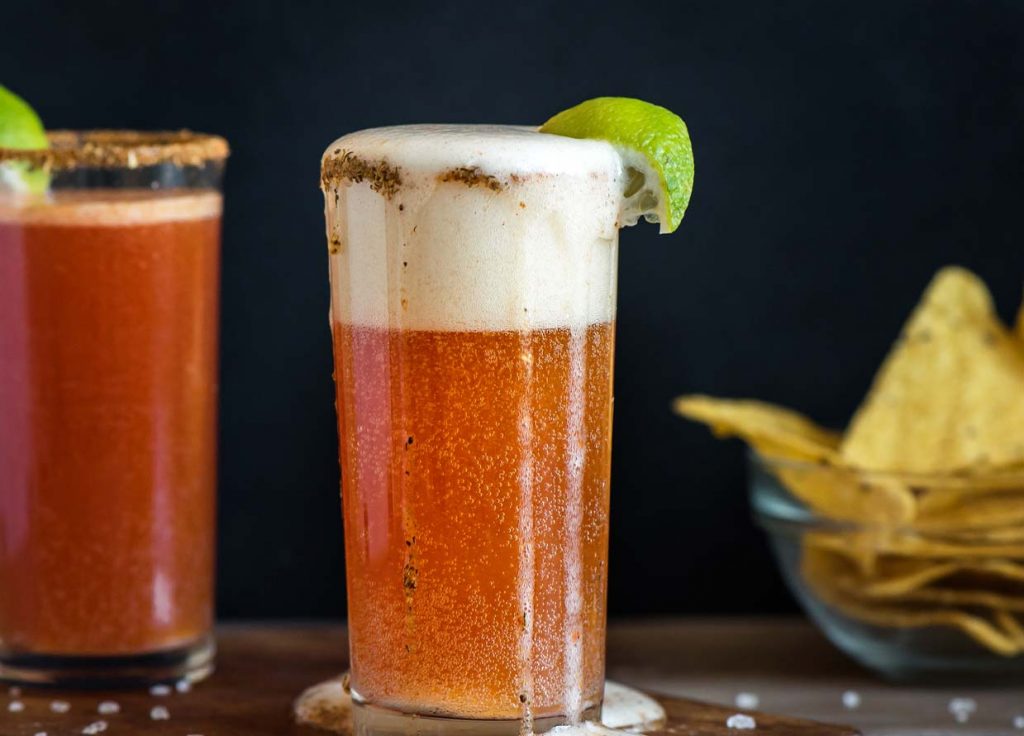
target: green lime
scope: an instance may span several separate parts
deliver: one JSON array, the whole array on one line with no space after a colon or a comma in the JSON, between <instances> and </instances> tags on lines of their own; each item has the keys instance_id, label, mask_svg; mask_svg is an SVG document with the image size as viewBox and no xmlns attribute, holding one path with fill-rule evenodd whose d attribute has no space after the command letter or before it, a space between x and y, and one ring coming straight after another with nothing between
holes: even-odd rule
<instances>
[{"instance_id":1,"label":"green lime","mask_svg":"<svg viewBox=\"0 0 1024 736\"><path fill-rule=\"evenodd\" d=\"M661 233L673 232L679 226L689 201L693 185L694 167L692 148L686 124L680 117L665 108L633 98L602 97L589 100L557 114L541 126L540 132L570 137L605 140L615 146L623 157L630 176L625 193L627 199L624 215L624 224L631 224L642 215L648 222L659 222Z\"/></svg>"},{"instance_id":2,"label":"green lime","mask_svg":"<svg viewBox=\"0 0 1024 736\"><path fill-rule=\"evenodd\" d=\"M35 150L48 148L49 144L44 127L38 115L24 100L0 84L0 148L23 150ZM13 161L0 165L0 188L10 188L18 191L38 193L46 190L49 184L49 172L31 166L24 162Z\"/></svg>"}]
</instances>

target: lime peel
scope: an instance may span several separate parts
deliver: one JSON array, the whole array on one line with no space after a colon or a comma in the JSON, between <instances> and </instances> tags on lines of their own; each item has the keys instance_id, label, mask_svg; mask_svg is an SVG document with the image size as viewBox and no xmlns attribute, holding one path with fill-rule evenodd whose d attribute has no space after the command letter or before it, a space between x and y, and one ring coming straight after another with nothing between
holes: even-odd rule
<instances>
[{"instance_id":1,"label":"lime peel","mask_svg":"<svg viewBox=\"0 0 1024 736\"><path fill-rule=\"evenodd\" d=\"M681 118L665 108L633 98L615 97L601 97L585 101L552 117L539 128L540 132L578 138L604 140L614 146L620 155L626 175L621 223L632 226L641 216L648 221L660 223L660 233L670 233L677 229L688 205L693 186L694 168L692 148L686 124Z\"/></svg>"},{"instance_id":2,"label":"lime peel","mask_svg":"<svg viewBox=\"0 0 1024 736\"><path fill-rule=\"evenodd\" d=\"M0 149L27 150L41 150L49 148L49 142L42 121L32 107L20 97L0 84ZM0 189L36 194L45 192L49 188L50 176L46 170L22 161L0 162Z\"/></svg>"}]
</instances>

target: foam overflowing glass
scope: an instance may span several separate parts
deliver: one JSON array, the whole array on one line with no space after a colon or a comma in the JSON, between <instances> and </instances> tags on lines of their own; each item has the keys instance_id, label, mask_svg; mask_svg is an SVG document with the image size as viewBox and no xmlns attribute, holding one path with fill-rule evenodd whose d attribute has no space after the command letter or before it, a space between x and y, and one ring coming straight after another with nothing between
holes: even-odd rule
<instances>
[{"instance_id":1,"label":"foam overflowing glass","mask_svg":"<svg viewBox=\"0 0 1024 736\"><path fill-rule=\"evenodd\" d=\"M407 126L363 131L336 140L323 156L322 179L326 207L345 534L352 692L356 701L402 713L509 723L512 730L531 728L535 722L574 723L599 714L603 685L617 245L625 177L619 156L609 143L540 134L529 128L489 126Z\"/></svg>"}]
</instances>

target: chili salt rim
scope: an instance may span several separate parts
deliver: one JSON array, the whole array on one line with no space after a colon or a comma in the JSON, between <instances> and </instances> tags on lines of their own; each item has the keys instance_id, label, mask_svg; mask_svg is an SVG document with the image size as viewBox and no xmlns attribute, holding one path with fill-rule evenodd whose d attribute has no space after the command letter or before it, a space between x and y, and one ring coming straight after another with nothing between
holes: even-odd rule
<instances>
[{"instance_id":1,"label":"chili salt rim","mask_svg":"<svg viewBox=\"0 0 1024 736\"><path fill-rule=\"evenodd\" d=\"M168 163L181 167L201 165L225 160L230 153L227 141L220 136L193 132L188 130L144 132L140 131L110 130L72 131L59 130L46 133L52 146L48 149L22 149L0 148L0 163L13 161L51 170L71 170L81 168L136 168Z\"/></svg>"},{"instance_id":2,"label":"chili salt rim","mask_svg":"<svg viewBox=\"0 0 1024 736\"><path fill-rule=\"evenodd\" d=\"M338 147L323 156L321 167L321 189L326 191L342 182L358 183L368 181L372 189L388 199L392 198L403 182L400 169L385 160L369 160L356 155L353 151Z\"/></svg>"}]
</instances>

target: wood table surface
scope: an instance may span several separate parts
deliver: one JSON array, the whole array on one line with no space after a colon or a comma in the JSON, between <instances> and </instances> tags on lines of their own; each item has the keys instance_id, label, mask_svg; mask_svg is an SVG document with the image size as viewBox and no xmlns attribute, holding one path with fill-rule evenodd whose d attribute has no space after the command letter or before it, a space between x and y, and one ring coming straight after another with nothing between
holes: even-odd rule
<instances>
[{"instance_id":1,"label":"wood table surface","mask_svg":"<svg viewBox=\"0 0 1024 736\"><path fill-rule=\"evenodd\" d=\"M870 736L889 734L1013 734L1013 717L1024 714L1024 689L1021 685L929 688L886 685L849 662L804 621L795 619L675 619L613 623L608 634L608 677L657 693L731 704L740 691L758 695L762 711L856 725ZM345 665L344 627L336 624L291 623L225 624L218 628L219 652L217 673L189 693L155 697L145 691L110 693L71 693L23 688L21 712L10 712L4 702L13 698L0 690L0 736L20 736L80 734L86 725L101 719L109 723L106 734L152 734L156 736L310 736L324 733L292 724L291 703L304 688L337 674ZM967 696L977 701L977 710L967 724L958 724L947 710L950 699ZM101 700L115 700L121 707L120 714L101 716L95 710ZM853 711L842 706L842 694L850 689L860 694L861 705ZM167 721L152 721L149 710L162 704L171 714ZM67 713L52 713L50 705L53 700L66 700L72 707Z\"/></svg>"}]
</instances>

